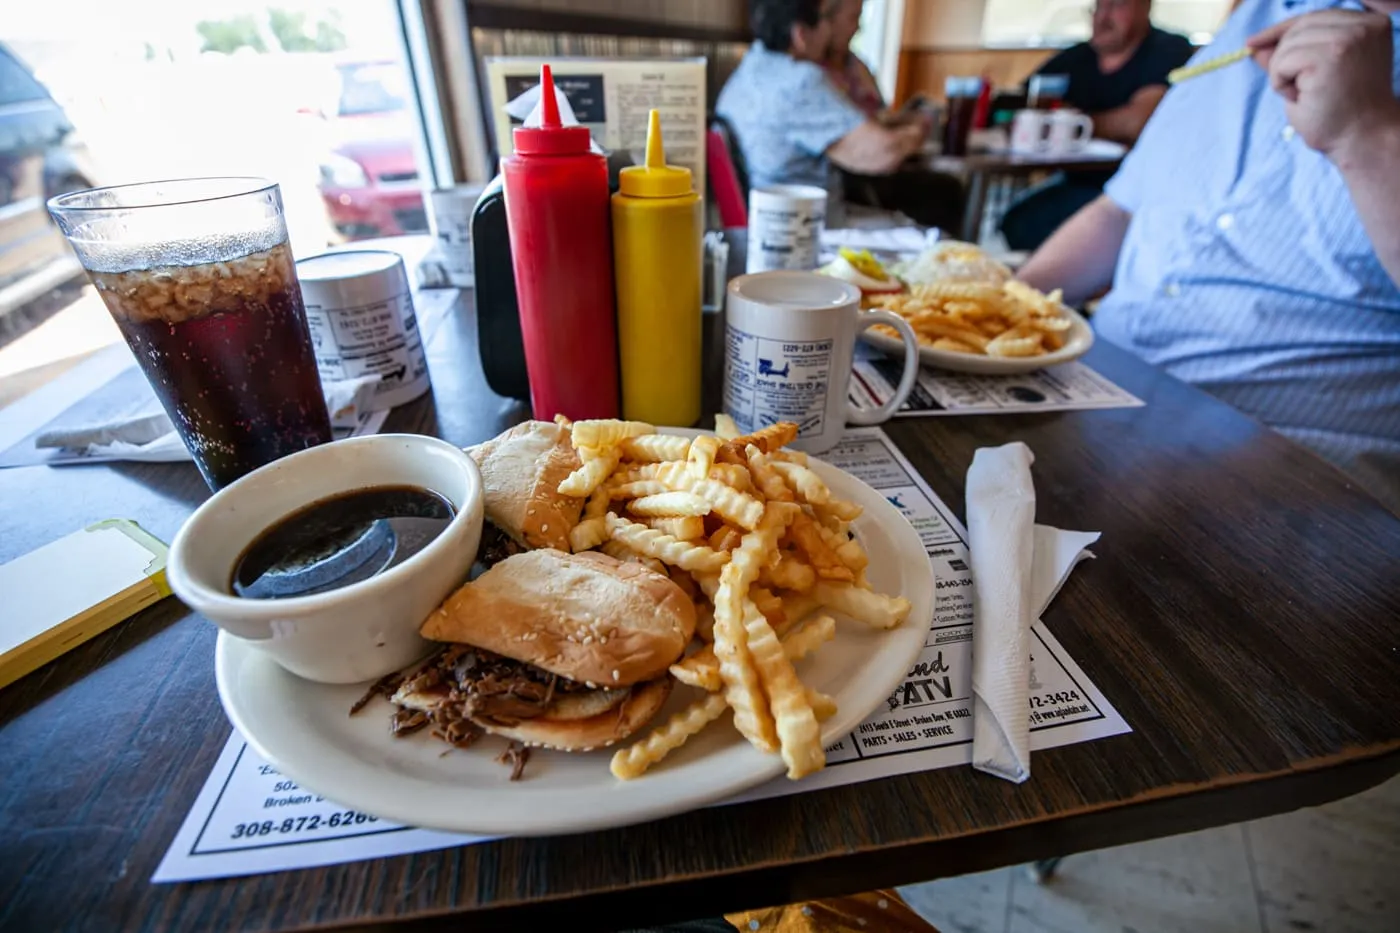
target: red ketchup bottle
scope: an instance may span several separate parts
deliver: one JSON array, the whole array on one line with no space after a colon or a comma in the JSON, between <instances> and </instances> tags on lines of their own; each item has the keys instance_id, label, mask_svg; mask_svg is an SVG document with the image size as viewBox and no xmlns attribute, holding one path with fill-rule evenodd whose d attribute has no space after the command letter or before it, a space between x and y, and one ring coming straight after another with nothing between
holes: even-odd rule
<instances>
[{"instance_id":1,"label":"red ketchup bottle","mask_svg":"<svg viewBox=\"0 0 1400 933\"><path fill-rule=\"evenodd\" d=\"M590 150L590 131L584 126L562 126L549 64L541 68L542 122L538 128L517 127L513 133L513 154L503 160L504 193L521 325L534 417L547 420L560 413L571 419L616 418L619 414L619 382L610 226L610 196L606 158Z\"/></svg>"}]
</instances>

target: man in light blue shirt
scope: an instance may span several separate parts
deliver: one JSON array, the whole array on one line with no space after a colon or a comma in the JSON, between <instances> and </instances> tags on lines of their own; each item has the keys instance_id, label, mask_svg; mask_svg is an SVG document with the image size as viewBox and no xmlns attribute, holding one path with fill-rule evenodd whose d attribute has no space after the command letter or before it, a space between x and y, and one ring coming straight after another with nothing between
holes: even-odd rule
<instances>
[{"instance_id":1,"label":"man in light blue shirt","mask_svg":"<svg viewBox=\"0 0 1400 933\"><path fill-rule=\"evenodd\" d=\"M1067 300L1079 302L1113 285L1094 318L1098 334L1187 381L1200 386L1335 463L1400 514L1400 127L1400 0L1245 0L1197 62L1249 45L1255 59L1182 83L1168 93L1104 195L1067 222L1023 267L1020 277L1041 288L1064 287Z\"/></svg>"}]
</instances>

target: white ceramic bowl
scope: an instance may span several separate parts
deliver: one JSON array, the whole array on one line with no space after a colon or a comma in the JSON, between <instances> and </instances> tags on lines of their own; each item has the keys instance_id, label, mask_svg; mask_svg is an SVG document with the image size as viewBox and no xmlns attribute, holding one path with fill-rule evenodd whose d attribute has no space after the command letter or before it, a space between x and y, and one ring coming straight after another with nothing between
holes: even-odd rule
<instances>
[{"instance_id":1,"label":"white ceramic bowl","mask_svg":"<svg viewBox=\"0 0 1400 933\"><path fill-rule=\"evenodd\" d=\"M167 573L172 590L191 608L268 655L289 672L322 683L354 683L377 678L408 665L428 652L430 645L417 634L421 622L466 578L479 546L483 520L482 481L474 461L462 450L439 439L416 435L378 435L348 439L307 449L262 467L216 493L186 521L171 545ZM441 494L457 512L440 535L419 552L375 577L322 593L281 599L249 599L233 595L229 585L238 558L259 534L288 515L316 501L355 490L382 485L415 485Z\"/></svg>"}]
</instances>

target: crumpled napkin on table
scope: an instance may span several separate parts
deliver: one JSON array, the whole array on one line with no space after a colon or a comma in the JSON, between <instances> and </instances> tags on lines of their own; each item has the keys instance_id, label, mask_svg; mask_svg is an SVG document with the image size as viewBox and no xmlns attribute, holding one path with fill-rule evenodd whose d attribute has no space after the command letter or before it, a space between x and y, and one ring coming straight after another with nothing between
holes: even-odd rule
<instances>
[{"instance_id":1,"label":"crumpled napkin on table","mask_svg":"<svg viewBox=\"0 0 1400 933\"><path fill-rule=\"evenodd\" d=\"M192 459L165 411L159 411L107 422L49 431L41 434L35 440L35 446L41 448L59 448L81 452L85 457L139 462L171 462L188 461ZM360 414L371 407L374 389L382 377L375 374L347 380L321 383L334 428L356 427Z\"/></svg>"},{"instance_id":2,"label":"crumpled napkin on table","mask_svg":"<svg viewBox=\"0 0 1400 933\"><path fill-rule=\"evenodd\" d=\"M1030 776L1029 722L1030 630L1081 559L1094 556L1085 549L1099 539L1099 533L1067 531L1034 524L1035 494L1029 469L1035 457L1023 442L977 450L967 476L966 509L974 593L973 654L974 721L973 767L1020 784Z\"/></svg>"}]
</instances>

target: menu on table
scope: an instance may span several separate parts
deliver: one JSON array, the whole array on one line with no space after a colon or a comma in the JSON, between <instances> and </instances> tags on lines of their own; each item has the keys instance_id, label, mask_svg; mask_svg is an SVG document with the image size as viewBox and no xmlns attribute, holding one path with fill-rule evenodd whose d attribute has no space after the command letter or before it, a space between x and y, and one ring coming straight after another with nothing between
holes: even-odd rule
<instances>
[{"instance_id":1,"label":"menu on table","mask_svg":"<svg viewBox=\"0 0 1400 933\"><path fill-rule=\"evenodd\" d=\"M1139 407L1145 403L1086 365L1074 361L1018 375L977 375L923 367L906 404L896 413L898 417L939 415L1042 412L1074 410ZM877 408L893 395L903 370L903 359L892 359L865 345L858 346L849 392L850 401L858 408Z\"/></svg>"},{"instance_id":2,"label":"menu on table","mask_svg":"<svg viewBox=\"0 0 1400 933\"><path fill-rule=\"evenodd\" d=\"M489 118L498 150L503 159L513 151L512 129L523 124L537 95L525 94L539 84L541 64L550 63L556 88L566 96L577 122L589 128L599 146L610 152L630 151L633 164L643 164L650 110L659 110L668 163L691 170L695 190L704 198L706 190L705 131L706 67L704 58L658 58L631 60L608 57L564 56L541 57L488 55L485 59L486 87L491 109Z\"/></svg>"},{"instance_id":3,"label":"menu on table","mask_svg":"<svg viewBox=\"0 0 1400 933\"><path fill-rule=\"evenodd\" d=\"M909 519L921 538L936 576L935 605L923 653L883 707L827 749L828 768L797 783L780 778L718 805L794 794L902 774L968 764L972 756L972 590L965 528L879 428L853 429L823 459L873 486ZM184 881L304 868L453 847L492 838L404 827L337 804L300 786L257 755L236 732L231 735L203 789L152 879L157 882ZM1039 620L1032 627L1030 721L1033 751L1128 733L1130 727Z\"/></svg>"}]
</instances>

